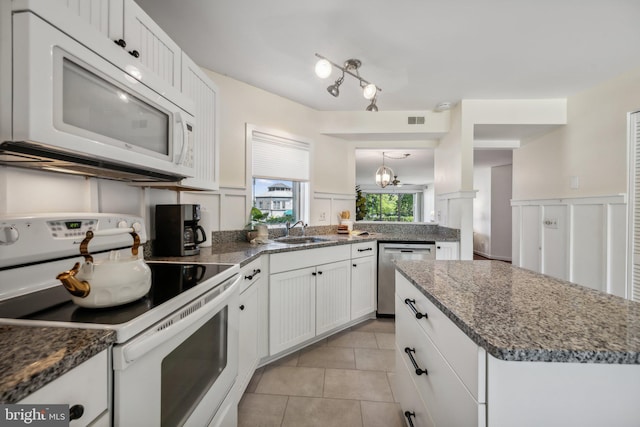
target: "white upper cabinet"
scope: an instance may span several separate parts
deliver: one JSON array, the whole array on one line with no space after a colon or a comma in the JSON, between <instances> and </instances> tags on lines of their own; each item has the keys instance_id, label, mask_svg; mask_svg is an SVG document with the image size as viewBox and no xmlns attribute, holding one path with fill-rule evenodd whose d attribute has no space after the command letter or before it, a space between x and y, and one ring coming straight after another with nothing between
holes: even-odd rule
<instances>
[{"instance_id":1,"label":"white upper cabinet","mask_svg":"<svg viewBox=\"0 0 640 427\"><path fill-rule=\"evenodd\" d=\"M176 88L180 87L181 81L180 77L181 67L181 49L133 0L124 0L124 28L123 39L126 43L125 50L131 55L139 59L144 66L152 71L163 81Z\"/></svg>"},{"instance_id":2,"label":"white upper cabinet","mask_svg":"<svg viewBox=\"0 0 640 427\"><path fill-rule=\"evenodd\" d=\"M138 69L135 76L162 95L169 88L174 88L179 92L181 84L181 48L132 0L17 0L12 4L13 10L32 10L42 18L71 36L78 41L129 72L130 65Z\"/></svg>"},{"instance_id":3,"label":"white upper cabinet","mask_svg":"<svg viewBox=\"0 0 640 427\"><path fill-rule=\"evenodd\" d=\"M197 123L194 129L194 149L195 177L186 179L181 182L181 186L202 190L219 190L219 164L217 136L217 111L216 107L218 90L216 86L200 68L183 52L182 59L182 92L194 102Z\"/></svg>"}]
</instances>

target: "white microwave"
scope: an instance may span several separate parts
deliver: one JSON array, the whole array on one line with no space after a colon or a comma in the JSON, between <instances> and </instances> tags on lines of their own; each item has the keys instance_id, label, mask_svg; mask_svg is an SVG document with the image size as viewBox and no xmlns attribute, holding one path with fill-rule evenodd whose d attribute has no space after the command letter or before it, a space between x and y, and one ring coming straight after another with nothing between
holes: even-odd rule
<instances>
[{"instance_id":1,"label":"white microwave","mask_svg":"<svg viewBox=\"0 0 640 427\"><path fill-rule=\"evenodd\" d=\"M30 12L22 12L13 14L13 67L12 138L0 143L0 164L28 167L129 181L174 181L194 176L193 137L195 118L187 109L193 110L193 103L187 97L170 99L145 85L143 73L132 62L115 64L65 34Z\"/></svg>"}]
</instances>

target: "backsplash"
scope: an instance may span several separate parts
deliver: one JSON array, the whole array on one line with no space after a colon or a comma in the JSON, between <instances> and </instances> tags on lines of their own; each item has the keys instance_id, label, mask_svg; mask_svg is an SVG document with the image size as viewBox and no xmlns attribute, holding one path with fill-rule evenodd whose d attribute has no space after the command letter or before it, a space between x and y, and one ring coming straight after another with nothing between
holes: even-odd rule
<instances>
[{"instance_id":1,"label":"backsplash","mask_svg":"<svg viewBox=\"0 0 640 427\"><path fill-rule=\"evenodd\" d=\"M438 234L444 237L459 238L460 233L458 229L443 227L436 224L400 223L388 223L356 222L353 229L374 233L418 235ZM246 241L246 230L233 230L229 231L214 231L212 234L212 240L213 244L220 243L229 243L241 241ZM333 224L332 226L310 226L306 228L305 234L311 236L337 234L338 226ZM269 238L275 238L282 237L286 234L284 227L275 227L269 229ZM298 236L302 235L302 230L299 226L290 230L290 236Z\"/></svg>"}]
</instances>

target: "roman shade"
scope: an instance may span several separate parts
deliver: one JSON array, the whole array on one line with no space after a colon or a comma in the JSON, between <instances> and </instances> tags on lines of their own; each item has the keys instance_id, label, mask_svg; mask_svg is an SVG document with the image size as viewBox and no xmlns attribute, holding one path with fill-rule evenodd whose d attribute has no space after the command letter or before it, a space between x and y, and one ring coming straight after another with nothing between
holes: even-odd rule
<instances>
[{"instance_id":1,"label":"roman shade","mask_svg":"<svg viewBox=\"0 0 640 427\"><path fill-rule=\"evenodd\" d=\"M251 139L252 161L252 175L257 178L278 179L296 181L309 181L310 176L309 167L310 147L309 143L287 137L252 129L250 133Z\"/></svg>"}]
</instances>

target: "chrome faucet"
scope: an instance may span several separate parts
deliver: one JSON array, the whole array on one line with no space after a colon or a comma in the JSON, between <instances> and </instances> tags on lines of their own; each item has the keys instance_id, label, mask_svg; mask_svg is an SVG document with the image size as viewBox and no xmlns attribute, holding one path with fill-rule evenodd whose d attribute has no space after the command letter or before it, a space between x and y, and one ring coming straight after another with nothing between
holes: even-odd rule
<instances>
[{"instance_id":1,"label":"chrome faucet","mask_svg":"<svg viewBox=\"0 0 640 427\"><path fill-rule=\"evenodd\" d=\"M301 220L300 220L291 225L289 221L287 221L285 225L286 227L285 236L289 236L290 229L294 228L296 225L301 224L302 228L302 236L306 235L305 234L305 229L307 225Z\"/></svg>"}]
</instances>

